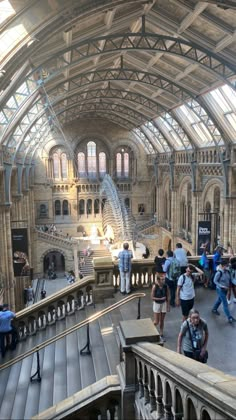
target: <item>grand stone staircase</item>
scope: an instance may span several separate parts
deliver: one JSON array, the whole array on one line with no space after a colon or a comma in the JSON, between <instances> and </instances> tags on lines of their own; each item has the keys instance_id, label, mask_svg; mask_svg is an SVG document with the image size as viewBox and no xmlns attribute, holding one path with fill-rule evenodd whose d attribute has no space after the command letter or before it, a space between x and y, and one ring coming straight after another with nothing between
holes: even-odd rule
<instances>
[{"instance_id":1,"label":"grand stone staircase","mask_svg":"<svg viewBox=\"0 0 236 420\"><path fill-rule=\"evenodd\" d=\"M111 256L111 254L104 245L104 247L103 247L100 246L100 250L99 248L95 249L93 249L92 254L91 256L86 256L84 257L83 251L79 251L79 260L81 257L85 259L85 264L81 266L80 264L80 270L84 276L86 276L92 274L94 270L93 265L93 258L102 257L107 257Z\"/></svg>"},{"instance_id":2,"label":"grand stone staircase","mask_svg":"<svg viewBox=\"0 0 236 420\"><path fill-rule=\"evenodd\" d=\"M51 344L39 352L41 369L41 382L35 381L31 382L30 377L35 373L37 366L35 353L10 367L0 371L0 419L20 419L29 419L39 413L109 375L116 375L116 367L119 362L119 353L117 332L116 327L123 318L120 309L115 310L90 324L90 344L91 354L80 355L80 351L86 343L87 337L86 327L82 328ZM103 303L97 304L95 308L93 304L85 306L83 310L78 311L51 325L22 341L18 345L16 350L7 352L5 358L0 360L2 364L50 338L108 306L117 301L119 297L106 299Z\"/></svg>"}]
</instances>

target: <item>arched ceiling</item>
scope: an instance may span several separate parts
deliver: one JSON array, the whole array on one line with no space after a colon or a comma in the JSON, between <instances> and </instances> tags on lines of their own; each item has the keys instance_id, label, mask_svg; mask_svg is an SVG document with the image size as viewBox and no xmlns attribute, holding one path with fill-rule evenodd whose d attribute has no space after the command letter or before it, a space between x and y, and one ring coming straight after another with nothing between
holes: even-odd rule
<instances>
[{"instance_id":1,"label":"arched ceiling","mask_svg":"<svg viewBox=\"0 0 236 420\"><path fill-rule=\"evenodd\" d=\"M1 15L0 20L0 88L1 92L0 129L2 149L12 161L31 161L36 151L52 139L53 133L63 133L64 126L77 119L106 119L131 131L148 153L167 152L173 150L186 150L212 146L229 148L236 140L235 91L236 67L236 1L160 0L65 0L0 0Z\"/></svg>"}]
</instances>

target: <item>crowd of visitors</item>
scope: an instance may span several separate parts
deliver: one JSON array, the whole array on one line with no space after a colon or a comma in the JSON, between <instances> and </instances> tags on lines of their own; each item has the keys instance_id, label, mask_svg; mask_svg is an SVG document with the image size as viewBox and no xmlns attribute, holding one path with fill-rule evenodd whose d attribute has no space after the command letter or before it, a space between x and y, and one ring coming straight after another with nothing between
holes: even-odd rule
<instances>
[{"instance_id":1,"label":"crowd of visitors","mask_svg":"<svg viewBox=\"0 0 236 420\"><path fill-rule=\"evenodd\" d=\"M193 358L201 362L206 363L208 357L207 348L206 350L209 335L206 321L200 318L199 312L194 308L195 288L195 282L199 277L203 281L203 285L212 289L216 289L217 297L212 309L212 313L216 315L220 315L218 309L222 303L224 313L229 323L233 323L235 320L232 315L229 308L231 301L236 302L236 257L234 257L232 248L230 245L230 257L227 261L223 256L223 252L228 252L222 246L218 245L215 250L211 261L209 258L209 250L207 246L202 246L202 254L197 265L189 264L186 252L180 243L177 243L175 251L169 250L165 253L163 249L159 249L157 255L154 260L156 272L155 279L155 283L152 288L151 297L153 303L154 325L158 326L161 340L165 341L163 333L165 316L171 307L180 306L182 314L182 323L178 339L177 348L177 352L183 352L188 357ZM231 294L233 294L233 300L231 300Z\"/></svg>"}]
</instances>

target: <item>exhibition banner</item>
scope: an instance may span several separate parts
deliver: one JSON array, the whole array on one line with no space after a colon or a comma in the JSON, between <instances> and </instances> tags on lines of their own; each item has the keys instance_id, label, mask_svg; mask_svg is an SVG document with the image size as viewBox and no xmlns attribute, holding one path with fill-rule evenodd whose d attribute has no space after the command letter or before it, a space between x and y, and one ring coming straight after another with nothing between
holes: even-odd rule
<instances>
[{"instance_id":1,"label":"exhibition banner","mask_svg":"<svg viewBox=\"0 0 236 420\"><path fill-rule=\"evenodd\" d=\"M211 235L211 221L199 221L198 224L198 255L200 255L202 254L204 249L206 249L208 253L209 251L210 253Z\"/></svg>"},{"instance_id":2,"label":"exhibition banner","mask_svg":"<svg viewBox=\"0 0 236 420\"><path fill-rule=\"evenodd\" d=\"M14 276L29 276L30 274L30 269L28 257L28 243L27 228L16 228L12 229L12 242L13 260L13 264Z\"/></svg>"}]
</instances>

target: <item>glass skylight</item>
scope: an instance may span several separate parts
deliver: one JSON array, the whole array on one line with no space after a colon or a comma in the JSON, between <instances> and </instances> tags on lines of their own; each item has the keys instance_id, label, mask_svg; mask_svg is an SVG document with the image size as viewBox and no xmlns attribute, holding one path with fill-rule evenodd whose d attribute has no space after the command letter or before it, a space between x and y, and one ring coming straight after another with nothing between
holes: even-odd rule
<instances>
[{"instance_id":1,"label":"glass skylight","mask_svg":"<svg viewBox=\"0 0 236 420\"><path fill-rule=\"evenodd\" d=\"M217 103L221 108L224 111L222 112L227 112L231 111L231 108L227 101L226 101L224 97L220 91L220 89L215 89L214 91L210 92L210 95L214 98Z\"/></svg>"},{"instance_id":2,"label":"glass skylight","mask_svg":"<svg viewBox=\"0 0 236 420\"><path fill-rule=\"evenodd\" d=\"M7 19L11 16L15 15L15 12L9 1L10 0L3 0L2 2L1 0L0 11L1 9L0 16L0 25Z\"/></svg>"}]
</instances>

